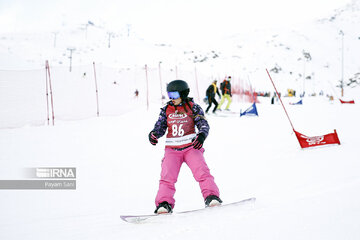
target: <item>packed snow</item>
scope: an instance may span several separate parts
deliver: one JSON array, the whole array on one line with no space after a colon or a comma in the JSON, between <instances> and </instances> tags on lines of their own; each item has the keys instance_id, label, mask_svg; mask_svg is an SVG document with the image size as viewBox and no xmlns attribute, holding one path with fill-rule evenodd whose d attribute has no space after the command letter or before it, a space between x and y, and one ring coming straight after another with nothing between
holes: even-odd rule
<instances>
[{"instance_id":1,"label":"packed snow","mask_svg":"<svg viewBox=\"0 0 360 240\"><path fill-rule=\"evenodd\" d=\"M56 239L195 239L202 237L210 239L224 238L275 239L359 239L360 201L359 151L357 138L358 124L360 117L358 105L333 104L316 98L305 102L302 106L286 106L297 130L310 136L324 134L336 129L342 144L307 150L301 149L280 105L271 105L266 101L257 105L260 117L228 117L208 116L211 132L205 143L205 157L219 187L223 201L228 203L255 196L257 200L253 206L232 207L190 215L158 217L140 225L134 225L122 221L119 215L150 214L155 209L154 200L157 190L164 145L163 138L156 148L148 143L147 135L156 120L160 105L151 107L148 111L142 108L118 117L102 117L76 121L60 121L54 126L27 127L1 130L1 179L13 179L22 176L23 168L60 166L77 168L77 190L2 190L0 194L2 198L0 232L1 239L45 239L49 237ZM177 184L175 211L203 208L204 204L198 185L193 178L189 169L184 164ZM244 107L234 103L232 109Z\"/></svg>"}]
</instances>

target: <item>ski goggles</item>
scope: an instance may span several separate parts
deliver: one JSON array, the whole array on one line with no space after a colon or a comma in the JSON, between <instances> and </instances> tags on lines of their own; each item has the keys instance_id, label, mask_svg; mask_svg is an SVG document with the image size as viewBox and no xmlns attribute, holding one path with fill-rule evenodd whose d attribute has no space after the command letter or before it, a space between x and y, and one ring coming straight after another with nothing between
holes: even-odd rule
<instances>
[{"instance_id":1,"label":"ski goggles","mask_svg":"<svg viewBox=\"0 0 360 240\"><path fill-rule=\"evenodd\" d=\"M180 98L180 93L177 91L173 91L175 92L168 92L168 97L171 99L176 99Z\"/></svg>"}]
</instances>

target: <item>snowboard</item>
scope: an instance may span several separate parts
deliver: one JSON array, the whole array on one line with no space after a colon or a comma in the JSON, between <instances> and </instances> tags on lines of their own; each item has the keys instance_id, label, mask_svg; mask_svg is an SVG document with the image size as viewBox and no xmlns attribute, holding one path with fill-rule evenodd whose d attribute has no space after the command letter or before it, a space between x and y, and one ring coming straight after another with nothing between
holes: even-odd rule
<instances>
[{"instance_id":1,"label":"snowboard","mask_svg":"<svg viewBox=\"0 0 360 240\"><path fill-rule=\"evenodd\" d=\"M256 200L256 198L250 198L239 201L225 204L224 204L217 206L191 210L173 213L160 214L140 215L121 215L120 218L124 221L131 223L143 223L147 220L152 218L157 217L169 216L186 214L200 212L207 211L213 209L221 208L225 208L229 206L241 205L245 204L254 203Z\"/></svg>"}]
</instances>

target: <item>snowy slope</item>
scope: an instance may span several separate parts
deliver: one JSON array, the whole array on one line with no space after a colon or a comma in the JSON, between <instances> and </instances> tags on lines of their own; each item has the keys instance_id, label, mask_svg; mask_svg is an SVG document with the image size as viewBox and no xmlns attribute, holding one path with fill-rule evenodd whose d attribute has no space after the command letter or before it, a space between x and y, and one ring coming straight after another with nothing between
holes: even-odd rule
<instances>
[{"instance_id":1,"label":"snowy slope","mask_svg":"<svg viewBox=\"0 0 360 240\"><path fill-rule=\"evenodd\" d=\"M154 198L157 190L164 140L161 139L159 146L153 147L147 141L147 132L152 128L158 113L158 107L153 107L149 112L143 109L117 117L103 117L73 122L60 122L54 127L28 127L16 129L2 129L0 135L0 174L2 179L15 179L23 177L22 172L23 168L62 166L77 168L77 189L73 191L9 190L0 191L1 202L0 235L1 239L107 239L197 239L204 237L211 239L225 238L272 239L359 239L360 208L358 203L360 199L359 151L356 133L360 119L358 104L350 105L330 104L317 98L317 101L299 106L289 106L288 110L298 131L311 136L330 132L336 127L342 145L306 150L301 150L280 106L264 103L258 105L259 117L249 118L222 118L208 115L211 132L205 144L205 156L221 192L221 196L226 203L250 197L256 197L258 202L252 207L237 207L191 215L158 218L141 225L133 225L120 220L120 214L150 214L154 208ZM184 164L177 185L175 212L204 207L198 184L193 180L190 170ZM234 104L234 110L244 106Z\"/></svg>"}]
</instances>

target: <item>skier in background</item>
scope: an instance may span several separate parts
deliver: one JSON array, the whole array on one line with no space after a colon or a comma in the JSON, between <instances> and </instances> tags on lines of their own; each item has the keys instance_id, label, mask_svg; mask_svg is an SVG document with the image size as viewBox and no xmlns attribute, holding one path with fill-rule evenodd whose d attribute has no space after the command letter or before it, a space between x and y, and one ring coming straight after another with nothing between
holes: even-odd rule
<instances>
[{"instance_id":1,"label":"skier in background","mask_svg":"<svg viewBox=\"0 0 360 240\"><path fill-rule=\"evenodd\" d=\"M206 93L206 98L207 96L209 106L207 108L205 112L208 113L208 112L212 105L213 102L215 104L214 108L212 112L215 113L217 109L218 105L218 103L215 98L216 94L221 98L219 91L216 85L217 84L217 80L214 80L212 84L207 88Z\"/></svg>"},{"instance_id":2,"label":"skier in background","mask_svg":"<svg viewBox=\"0 0 360 240\"><path fill-rule=\"evenodd\" d=\"M206 207L210 207L220 205L222 201L219 197L219 190L214 181L214 177L212 176L203 156L204 149L202 146L209 132L209 126L202 109L198 104L194 103L193 99L188 97L190 90L187 83L182 80L174 80L168 84L167 89L168 95L171 100L161 110L160 115L153 129L149 134L149 140L152 145L156 145L159 138L163 136L167 129L165 153L162 163L161 178L159 184L159 189L155 201L156 207L155 214L171 213L175 203L174 195L175 193L175 186L182 163L186 163L191 170L196 181L199 183ZM199 130L196 134L195 127Z\"/></svg>"},{"instance_id":3,"label":"skier in background","mask_svg":"<svg viewBox=\"0 0 360 240\"><path fill-rule=\"evenodd\" d=\"M230 80L231 82L231 76L228 76L227 80L225 79L220 85L220 89L222 93L222 96L218 107L216 108L221 111L221 107L225 100L226 98L228 102L225 108L225 110L228 110L229 112L229 108L232 101L231 85Z\"/></svg>"},{"instance_id":4,"label":"skier in background","mask_svg":"<svg viewBox=\"0 0 360 240\"><path fill-rule=\"evenodd\" d=\"M135 94L135 98L138 98L139 94L139 92L137 88L134 93Z\"/></svg>"},{"instance_id":5,"label":"skier in background","mask_svg":"<svg viewBox=\"0 0 360 240\"><path fill-rule=\"evenodd\" d=\"M274 104L275 102L275 100L277 96L276 97L276 93L275 91L271 99L271 104Z\"/></svg>"}]
</instances>

